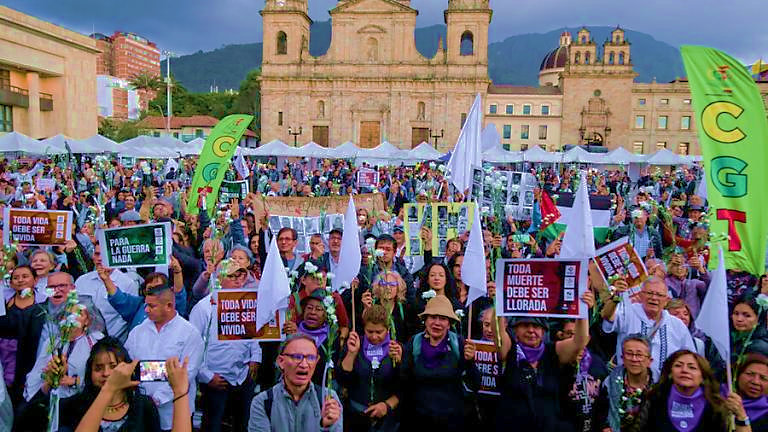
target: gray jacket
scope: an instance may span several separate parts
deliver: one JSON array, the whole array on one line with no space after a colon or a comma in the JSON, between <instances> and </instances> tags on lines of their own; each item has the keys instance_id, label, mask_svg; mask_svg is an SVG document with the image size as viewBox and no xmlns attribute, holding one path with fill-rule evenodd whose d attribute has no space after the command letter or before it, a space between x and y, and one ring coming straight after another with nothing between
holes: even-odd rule
<instances>
[{"instance_id":1,"label":"gray jacket","mask_svg":"<svg viewBox=\"0 0 768 432\"><path fill-rule=\"evenodd\" d=\"M343 432L343 411L336 423L329 428L322 428L320 424L321 418L321 402L322 396L316 390L316 386L311 384L296 404L284 386L283 380L271 388L256 395L251 403L248 427L248 432ZM273 397L270 415L265 412L267 396L272 391ZM342 406L335 391L331 390L331 396Z\"/></svg>"}]
</instances>

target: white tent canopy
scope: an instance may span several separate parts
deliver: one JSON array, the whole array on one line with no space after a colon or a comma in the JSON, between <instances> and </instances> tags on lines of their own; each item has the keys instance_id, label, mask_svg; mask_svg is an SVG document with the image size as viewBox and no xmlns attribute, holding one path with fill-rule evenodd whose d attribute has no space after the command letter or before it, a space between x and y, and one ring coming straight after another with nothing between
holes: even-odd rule
<instances>
[{"instance_id":1,"label":"white tent canopy","mask_svg":"<svg viewBox=\"0 0 768 432\"><path fill-rule=\"evenodd\" d=\"M521 162L523 159L522 152L518 151L508 151L503 149L501 145L497 145L497 146L491 149L484 152L481 159L485 162L494 163L512 163Z\"/></svg>"},{"instance_id":2,"label":"white tent canopy","mask_svg":"<svg viewBox=\"0 0 768 432\"><path fill-rule=\"evenodd\" d=\"M287 156L296 156L295 151L293 151L298 149L288 146L280 140L274 140L264 145L259 147L252 152L253 156L267 157L272 156L286 157Z\"/></svg>"},{"instance_id":3,"label":"white tent canopy","mask_svg":"<svg viewBox=\"0 0 768 432\"><path fill-rule=\"evenodd\" d=\"M630 163L640 163L644 161L642 155L633 154L627 150L623 147L619 147L607 153L606 162L604 162L608 164L627 165Z\"/></svg>"},{"instance_id":4,"label":"white tent canopy","mask_svg":"<svg viewBox=\"0 0 768 432\"><path fill-rule=\"evenodd\" d=\"M408 151L408 157L403 161L408 162L416 162L420 161L429 160L434 161L439 159L443 154L436 150L429 143L423 142L416 147Z\"/></svg>"},{"instance_id":5,"label":"white tent canopy","mask_svg":"<svg viewBox=\"0 0 768 432\"><path fill-rule=\"evenodd\" d=\"M558 153L550 153L538 146L534 146L526 150L521 153L524 162L554 163L562 162L562 154Z\"/></svg>"},{"instance_id":6,"label":"white tent canopy","mask_svg":"<svg viewBox=\"0 0 768 432\"><path fill-rule=\"evenodd\" d=\"M646 156L645 160L646 164L662 166L679 165L689 164L688 160L678 155L667 149L660 149L655 153L651 155Z\"/></svg>"},{"instance_id":7,"label":"white tent canopy","mask_svg":"<svg viewBox=\"0 0 768 432\"><path fill-rule=\"evenodd\" d=\"M567 151L563 154L562 161L566 163L586 163L597 164L605 162L605 156L599 154L587 152L587 151L580 147L573 147Z\"/></svg>"},{"instance_id":8,"label":"white tent canopy","mask_svg":"<svg viewBox=\"0 0 768 432\"><path fill-rule=\"evenodd\" d=\"M36 153L43 154L42 150L44 147L42 146L40 141L27 137L27 136L17 132L11 132L0 137L0 152L17 152Z\"/></svg>"},{"instance_id":9,"label":"white tent canopy","mask_svg":"<svg viewBox=\"0 0 768 432\"><path fill-rule=\"evenodd\" d=\"M361 150L361 149L354 145L351 141L347 141L341 145L332 149L334 157L341 159L352 159L357 157Z\"/></svg>"},{"instance_id":10,"label":"white tent canopy","mask_svg":"<svg viewBox=\"0 0 768 432\"><path fill-rule=\"evenodd\" d=\"M52 137L39 141L39 146L41 147L43 154L64 154L68 153L67 147L67 143L71 141L70 139L61 134L59 134Z\"/></svg>"},{"instance_id":11,"label":"white tent canopy","mask_svg":"<svg viewBox=\"0 0 768 432\"><path fill-rule=\"evenodd\" d=\"M118 152L119 144L112 140L101 135L98 134L83 140L68 140L73 153L77 154L84 153L95 153Z\"/></svg>"},{"instance_id":12,"label":"white tent canopy","mask_svg":"<svg viewBox=\"0 0 768 432\"><path fill-rule=\"evenodd\" d=\"M302 157L319 158L331 158L335 157L332 152L328 149L323 147L319 145L314 142L310 142L298 149L302 152Z\"/></svg>"}]
</instances>

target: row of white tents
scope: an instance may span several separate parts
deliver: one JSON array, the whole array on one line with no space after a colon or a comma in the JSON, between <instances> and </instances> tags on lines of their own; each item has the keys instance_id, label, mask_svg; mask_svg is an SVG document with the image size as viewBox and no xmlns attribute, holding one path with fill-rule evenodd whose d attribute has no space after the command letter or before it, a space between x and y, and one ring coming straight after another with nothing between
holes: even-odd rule
<instances>
[{"instance_id":1,"label":"row of white tents","mask_svg":"<svg viewBox=\"0 0 768 432\"><path fill-rule=\"evenodd\" d=\"M168 136L159 137L141 136L119 143L99 135L83 140L69 139L60 134L44 140L37 140L13 131L0 137L0 153L21 153L44 155L62 155L70 151L74 154L90 154L113 153L125 157L155 159L183 157L200 154L205 141L200 137L186 143ZM243 155L256 157L353 159L356 163L366 162L373 165L389 165L412 164L422 161L436 161L447 157L425 142L410 150L402 150L387 142L373 148L360 148L349 141L337 147L326 148L312 142L299 147L292 147L277 139L257 148L242 148ZM638 155L621 148L605 153L590 153L579 147L575 147L565 152L548 152L540 147L534 146L524 151L507 151L497 144L484 146L483 161L494 164L525 163L525 162L558 164L573 163L615 165L644 164L666 166L691 164L701 160L701 156L681 156L663 148L652 155Z\"/></svg>"}]
</instances>

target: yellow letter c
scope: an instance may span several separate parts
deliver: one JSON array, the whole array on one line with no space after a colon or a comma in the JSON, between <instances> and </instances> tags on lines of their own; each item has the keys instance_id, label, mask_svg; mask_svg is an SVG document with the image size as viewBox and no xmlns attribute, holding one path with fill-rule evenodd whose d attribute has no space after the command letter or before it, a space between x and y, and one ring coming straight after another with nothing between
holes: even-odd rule
<instances>
[{"instance_id":1,"label":"yellow letter c","mask_svg":"<svg viewBox=\"0 0 768 432\"><path fill-rule=\"evenodd\" d=\"M737 120L744 111L742 107L730 102L719 101L708 105L704 110L701 117L702 121L702 128L709 137L716 141L723 143L734 143L739 141L746 136L738 127L728 130L722 129L719 124L719 118L721 114L727 114Z\"/></svg>"},{"instance_id":2,"label":"yellow letter c","mask_svg":"<svg viewBox=\"0 0 768 432\"><path fill-rule=\"evenodd\" d=\"M218 157L225 157L230 150L234 140L231 136L223 136L216 139L213 144L212 148L214 154Z\"/></svg>"}]
</instances>

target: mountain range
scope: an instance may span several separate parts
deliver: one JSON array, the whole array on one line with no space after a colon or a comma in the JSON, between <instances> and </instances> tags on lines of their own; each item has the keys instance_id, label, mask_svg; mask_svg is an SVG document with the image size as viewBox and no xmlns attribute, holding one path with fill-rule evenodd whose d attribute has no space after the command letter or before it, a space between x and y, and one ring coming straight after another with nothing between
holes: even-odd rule
<instances>
[{"instance_id":1,"label":"mountain range","mask_svg":"<svg viewBox=\"0 0 768 432\"><path fill-rule=\"evenodd\" d=\"M193 54L172 58L171 72L178 81L189 90L195 92L208 92L214 87L221 91L237 88L250 70L260 67L262 56L262 43L229 45L209 52L199 51ZM502 41L490 43L488 49L490 78L494 83L531 86L537 86L539 67L547 53L558 47L560 33L570 31L574 38L579 28L560 28L544 33L533 33L510 36ZM625 39L631 43L631 58L638 76L636 82L668 82L684 75L684 69L678 49L664 42L658 41L648 34L631 30L625 30ZM427 58L433 57L437 51L439 38L446 41L446 25L434 25L415 29L414 37L418 51ZM310 31L310 55L319 56L327 52L331 42L331 21L313 22ZM614 27L596 26L589 28L592 38L598 45L598 56L603 42L608 39ZM166 70L164 60L161 69Z\"/></svg>"}]
</instances>

